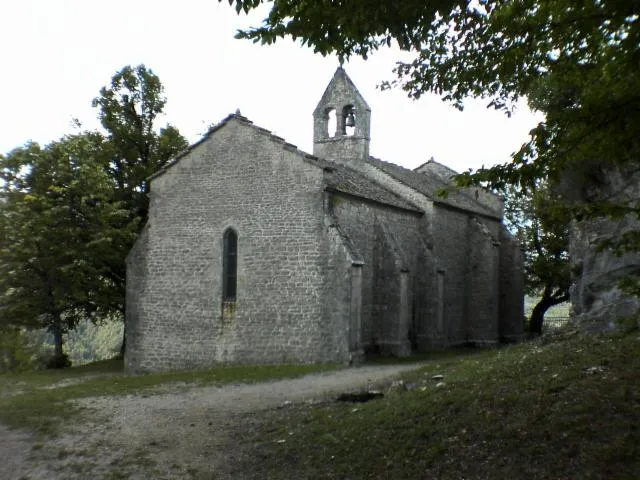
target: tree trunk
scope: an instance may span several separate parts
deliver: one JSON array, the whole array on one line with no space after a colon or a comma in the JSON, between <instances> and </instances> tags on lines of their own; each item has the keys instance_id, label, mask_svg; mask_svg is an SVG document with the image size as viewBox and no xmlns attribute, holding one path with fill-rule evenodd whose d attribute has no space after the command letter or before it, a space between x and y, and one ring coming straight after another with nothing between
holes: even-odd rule
<instances>
[{"instance_id":1,"label":"tree trunk","mask_svg":"<svg viewBox=\"0 0 640 480\"><path fill-rule=\"evenodd\" d=\"M125 327L123 331L123 336L121 345L120 350L120 357L124 358L124 357L126 350L126 324Z\"/></svg>"},{"instance_id":2,"label":"tree trunk","mask_svg":"<svg viewBox=\"0 0 640 480\"><path fill-rule=\"evenodd\" d=\"M529 323L529 332L539 335L542 333L542 329L544 318L546 311L553 305L547 301L543 298L537 303L532 311Z\"/></svg>"},{"instance_id":3,"label":"tree trunk","mask_svg":"<svg viewBox=\"0 0 640 480\"><path fill-rule=\"evenodd\" d=\"M58 325L55 325L51 328L54 340L54 357L61 357L64 355L63 350L63 335L61 330Z\"/></svg>"},{"instance_id":4,"label":"tree trunk","mask_svg":"<svg viewBox=\"0 0 640 480\"><path fill-rule=\"evenodd\" d=\"M123 331L122 341L120 349L120 353L119 356L124 359L124 357L126 350L127 331L126 300L126 295L125 293L123 305L119 309L124 326Z\"/></svg>"},{"instance_id":5,"label":"tree trunk","mask_svg":"<svg viewBox=\"0 0 640 480\"><path fill-rule=\"evenodd\" d=\"M559 296L552 295L552 288L545 288L543 295L539 302L533 308L529 322L529 332L538 335L542 334L542 330L545 314L549 308L569 300L569 294L565 293ZM557 295L560 292L556 292Z\"/></svg>"},{"instance_id":6,"label":"tree trunk","mask_svg":"<svg viewBox=\"0 0 640 480\"><path fill-rule=\"evenodd\" d=\"M51 326L49 328L53 336L54 342L54 355L49 361L47 366L48 368L57 369L69 367L71 364L69 360L67 355L63 351L63 333L58 321Z\"/></svg>"}]
</instances>

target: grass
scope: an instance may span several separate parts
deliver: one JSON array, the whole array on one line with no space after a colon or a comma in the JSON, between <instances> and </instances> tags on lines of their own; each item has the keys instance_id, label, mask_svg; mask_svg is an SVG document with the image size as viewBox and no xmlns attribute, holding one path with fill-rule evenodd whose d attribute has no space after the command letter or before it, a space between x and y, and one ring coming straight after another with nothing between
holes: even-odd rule
<instances>
[{"instance_id":1,"label":"grass","mask_svg":"<svg viewBox=\"0 0 640 480\"><path fill-rule=\"evenodd\" d=\"M405 387L387 388L384 398L361 404L332 403L314 407L304 406L273 412L245 442L251 450L241 472L258 472L245 478L402 479L485 479L541 478L558 479L640 479L640 336L637 332L623 337L559 336L469 356L441 359L404 378Z\"/></svg>"},{"instance_id":2,"label":"grass","mask_svg":"<svg viewBox=\"0 0 640 480\"><path fill-rule=\"evenodd\" d=\"M248 383L283 378L291 378L305 375L314 372L324 371L341 368L336 364L260 366L253 365L239 366L227 366L206 370L162 373L134 376L124 375L122 360L112 359L61 370L52 370L0 375L0 423L15 427L24 427L33 429L42 434L54 434L62 422L68 421L80 413L80 408L69 400L95 396L137 394L150 394L159 389L168 389L178 390L194 386L219 385L233 383Z\"/></svg>"},{"instance_id":3,"label":"grass","mask_svg":"<svg viewBox=\"0 0 640 480\"><path fill-rule=\"evenodd\" d=\"M389 365L410 364L422 362L426 362L443 361L448 359L461 358L472 355L476 355L482 353L484 349L471 346L462 345L464 346L457 346L445 349L440 349L430 350L425 352L415 353L410 356L404 357L396 357L388 355L371 355L366 358L366 365Z\"/></svg>"},{"instance_id":4,"label":"grass","mask_svg":"<svg viewBox=\"0 0 640 480\"><path fill-rule=\"evenodd\" d=\"M640 479L640 334L636 332L623 336L587 336L565 331L524 344L494 350L456 351L424 357L433 360L424 367L403 377L404 384L381 385L385 397L365 403L332 403L291 406L245 419L251 427L238 432L242 441L233 445L236 478L303 479L496 479ZM293 377L338 366L225 367L206 371L134 376L122 376L122 364L109 360L62 371L0 376L0 422L16 426L30 427L44 433L55 433L61 421L78 419L80 410L68 400L96 395L150 394L161 388L179 389L192 384L205 385ZM126 462L151 461L138 451L115 465L106 478L127 478ZM63 448L52 453L82 468L83 464Z\"/></svg>"}]
</instances>

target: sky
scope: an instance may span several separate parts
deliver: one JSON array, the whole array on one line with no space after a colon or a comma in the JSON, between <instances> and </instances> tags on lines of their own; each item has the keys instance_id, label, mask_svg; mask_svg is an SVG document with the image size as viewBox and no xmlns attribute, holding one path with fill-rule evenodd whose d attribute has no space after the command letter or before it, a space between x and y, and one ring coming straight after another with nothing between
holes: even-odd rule
<instances>
[{"instance_id":1,"label":"sky","mask_svg":"<svg viewBox=\"0 0 640 480\"><path fill-rule=\"evenodd\" d=\"M165 88L167 102L161 126L171 123L191 142L197 141L207 129L238 109L258 126L268 129L307 152L312 153L312 113L338 65L336 57L323 57L291 40L282 40L268 47L233 38L238 29L259 25L268 10L238 16L226 0L220 3L216 0L4 0L0 5L0 153L6 153L30 140L44 144L74 132L73 119L79 119L86 130L100 128L92 101L116 72L126 65L144 64L158 75ZM432 158L460 172L509 161L509 156L528 140L530 131L540 119L522 104L510 118L485 106L487 101L468 100L462 113L431 94L411 101L402 90L380 91L377 87L382 81L393 79L392 69L396 61L408 58L404 52L388 49L375 53L369 60L353 59L343 66L371 108L371 155L412 169Z\"/></svg>"}]
</instances>

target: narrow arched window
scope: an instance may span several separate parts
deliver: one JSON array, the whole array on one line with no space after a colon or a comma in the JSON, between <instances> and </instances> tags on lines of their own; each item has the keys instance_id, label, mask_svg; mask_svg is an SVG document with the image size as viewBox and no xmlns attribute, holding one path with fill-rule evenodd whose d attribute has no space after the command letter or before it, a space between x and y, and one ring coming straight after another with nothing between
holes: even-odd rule
<instances>
[{"instance_id":1,"label":"narrow arched window","mask_svg":"<svg viewBox=\"0 0 640 480\"><path fill-rule=\"evenodd\" d=\"M236 297L237 277L237 256L238 252L237 247L237 234L231 229L227 229L224 234L223 241L223 301L235 301Z\"/></svg>"}]
</instances>

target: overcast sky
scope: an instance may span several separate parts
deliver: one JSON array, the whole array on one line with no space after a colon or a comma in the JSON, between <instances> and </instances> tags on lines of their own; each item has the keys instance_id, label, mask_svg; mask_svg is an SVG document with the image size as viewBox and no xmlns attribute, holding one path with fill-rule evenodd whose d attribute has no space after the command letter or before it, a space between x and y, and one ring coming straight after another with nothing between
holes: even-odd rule
<instances>
[{"instance_id":1,"label":"overcast sky","mask_svg":"<svg viewBox=\"0 0 640 480\"><path fill-rule=\"evenodd\" d=\"M87 129L100 127L90 101L122 66L144 63L161 78L168 101L164 121L173 124L193 143L208 127L238 109L257 125L268 129L308 152L312 152L312 113L338 64L335 57L322 57L286 39L265 47L232 38L238 28L259 24L266 10L248 17L238 16L226 1L201 0L16 0L0 2L0 66L0 152L5 153L29 140L46 143L74 131L70 122L77 117ZM528 133L537 121L523 104L511 119L485 107L483 101L468 101L463 114L431 95L413 102L401 91L381 92L376 87L382 80L392 78L391 69L402 53L385 49L366 61L354 59L344 67L372 109L371 154L413 169L431 157L459 171L509 161L509 155L528 139Z\"/></svg>"}]
</instances>

